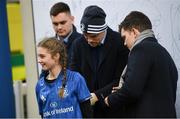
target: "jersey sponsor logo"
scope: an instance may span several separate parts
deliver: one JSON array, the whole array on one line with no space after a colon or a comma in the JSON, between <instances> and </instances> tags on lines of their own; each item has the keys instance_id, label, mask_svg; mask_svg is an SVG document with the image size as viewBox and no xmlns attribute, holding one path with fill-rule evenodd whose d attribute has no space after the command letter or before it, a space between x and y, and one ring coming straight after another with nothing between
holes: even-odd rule
<instances>
[{"instance_id":1,"label":"jersey sponsor logo","mask_svg":"<svg viewBox=\"0 0 180 119\"><path fill-rule=\"evenodd\" d=\"M71 107L59 108L61 109L55 109L48 111L44 112L43 115L44 119L46 117L51 117L51 116L60 114L73 112L74 110L73 106L69 106Z\"/></svg>"},{"instance_id":2,"label":"jersey sponsor logo","mask_svg":"<svg viewBox=\"0 0 180 119\"><path fill-rule=\"evenodd\" d=\"M50 102L50 107L55 108L56 108L58 104L56 103L58 102L52 102L51 104Z\"/></svg>"}]
</instances>

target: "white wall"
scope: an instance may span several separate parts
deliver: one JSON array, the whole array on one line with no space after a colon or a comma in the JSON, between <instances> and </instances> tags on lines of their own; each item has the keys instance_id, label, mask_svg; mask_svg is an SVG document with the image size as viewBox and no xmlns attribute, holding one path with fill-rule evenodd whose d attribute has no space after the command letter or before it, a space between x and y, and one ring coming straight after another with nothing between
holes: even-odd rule
<instances>
[{"instance_id":1,"label":"white wall","mask_svg":"<svg viewBox=\"0 0 180 119\"><path fill-rule=\"evenodd\" d=\"M32 7L31 0L20 0L21 9L23 25L23 37L25 61L26 71L26 78L27 86L26 84L27 92L27 114L28 118L40 118L39 114L38 109L35 92L35 89L36 83L38 79L37 61L36 58L36 49L35 40L34 27L33 20Z\"/></svg>"},{"instance_id":2,"label":"white wall","mask_svg":"<svg viewBox=\"0 0 180 119\"><path fill-rule=\"evenodd\" d=\"M145 13L151 20L153 25L153 29L159 42L167 49L175 61L180 77L180 22L178 22L180 18L180 0L60 0L69 4L72 13L75 17L75 24L77 27L78 31L80 31L80 25L79 25L81 17L83 13L83 11L88 5L93 4L98 5L104 9L107 14L107 22L109 26L115 30L117 30L118 26L120 23L129 12L133 10L137 10ZM36 42L39 42L40 38L47 36L51 36L54 35L54 31L53 31L49 15L49 13L50 7L55 3L60 1L58 0L33 0L34 21L35 23L35 34ZM180 81L178 82L177 103L177 112L179 118L180 116Z\"/></svg>"}]
</instances>

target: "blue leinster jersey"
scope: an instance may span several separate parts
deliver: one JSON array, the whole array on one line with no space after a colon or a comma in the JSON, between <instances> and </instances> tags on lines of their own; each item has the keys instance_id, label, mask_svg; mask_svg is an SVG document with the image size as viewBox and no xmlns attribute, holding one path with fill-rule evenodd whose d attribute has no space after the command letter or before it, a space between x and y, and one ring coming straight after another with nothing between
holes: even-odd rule
<instances>
[{"instance_id":1,"label":"blue leinster jersey","mask_svg":"<svg viewBox=\"0 0 180 119\"><path fill-rule=\"evenodd\" d=\"M63 76L61 72L58 77L54 82L50 83L49 83L45 81L45 77L40 78L40 80L38 80L36 87L36 93L39 109L39 113L45 118L82 118L82 116L79 103L87 100L90 99L90 93L86 85L86 83L84 79L79 73L68 70L67 71L67 83L64 90L64 96L62 99L59 95L59 91L62 85Z\"/></svg>"}]
</instances>

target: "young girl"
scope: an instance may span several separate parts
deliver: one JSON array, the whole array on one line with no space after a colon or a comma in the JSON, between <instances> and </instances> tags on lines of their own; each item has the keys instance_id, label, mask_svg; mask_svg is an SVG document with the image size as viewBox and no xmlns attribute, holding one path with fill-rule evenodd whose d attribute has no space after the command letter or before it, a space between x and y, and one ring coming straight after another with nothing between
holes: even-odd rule
<instances>
[{"instance_id":1,"label":"young girl","mask_svg":"<svg viewBox=\"0 0 180 119\"><path fill-rule=\"evenodd\" d=\"M90 103L90 98L91 96L84 79L79 73L71 71L66 69L67 57L66 53L65 48L62 42L59 41L54 38L46 38L39 42L39 43L37 47L38 61L42 67L43 71L44 70L49 72L44 76L39 79L36 86L36 95L39 108L39 112L42 118L73 118L92 117L92 113Z\"/></svg>"}]
</instances>

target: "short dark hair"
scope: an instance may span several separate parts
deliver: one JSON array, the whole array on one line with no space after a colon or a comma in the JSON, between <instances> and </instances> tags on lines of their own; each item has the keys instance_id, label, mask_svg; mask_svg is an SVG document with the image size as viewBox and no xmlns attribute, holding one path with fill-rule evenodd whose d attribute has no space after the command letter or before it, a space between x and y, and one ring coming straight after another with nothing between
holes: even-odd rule
<instances>
[{"instance_id":1,"label":"short dark hair","mask_svg":"<svg viewBox=\"0 0 180 119\"><path fill-rule=\"evenodd\" d=\"M119 26L119 33L123 27L124 30L132 30L130 29L135 28L137 29L141 32L147 29L152 29L152 25L150 20L146 15L141 12L137 11L133 11L129 13L122 22Z\"/></svg>"},{"instance_id":2,"label":"short dark hair","mask_svg":"<svg viewBox=\"0 0 180 119\"><path fill-rule=\"evenodd\" d=\"M70 8L69 8L68 4L67 4L63 2L60 2L56 3L52 6L50 10L50 14L51 16L55 16L59 14L60 13L65 12L71 14Z\"/></svg>"}]
</instances>

